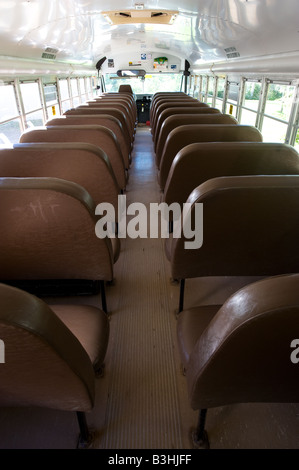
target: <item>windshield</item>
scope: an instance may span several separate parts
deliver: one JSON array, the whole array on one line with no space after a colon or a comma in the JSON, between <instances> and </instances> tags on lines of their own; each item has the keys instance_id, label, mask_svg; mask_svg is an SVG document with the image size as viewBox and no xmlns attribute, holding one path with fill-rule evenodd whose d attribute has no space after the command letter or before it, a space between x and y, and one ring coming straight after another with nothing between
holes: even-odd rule
<instances>
[{"instance_id":1,"label":"windshield","mask_svg":"<svg viewBox=\"0 0 299 470\"><path fill-rule=\"evenodd\" d=\"M181 91L182 74L176 73L159 73L155 74L148 74L143 78L136 78L132 79L124 78L120 78L115 74L105 74L104 77L106 89L107 92L117 92L120 85L126 84L130 85L132 89L134 94L153 94L157 92L166 91Z\"/></svg>"}]
</instances>

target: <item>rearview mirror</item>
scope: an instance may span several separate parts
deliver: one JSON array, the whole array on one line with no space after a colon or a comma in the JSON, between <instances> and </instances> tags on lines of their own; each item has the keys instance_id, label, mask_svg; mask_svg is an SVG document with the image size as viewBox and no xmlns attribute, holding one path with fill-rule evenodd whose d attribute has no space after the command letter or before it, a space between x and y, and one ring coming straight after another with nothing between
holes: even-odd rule
<instances>
[{"instance_id":1,"label":"rearview mirror","mask_svg":"<svg viewBox=\"0 0 299 470\"><path fill-rule=\"evenodd\" d=\"M143 77L146 75L146 71L142 69L130 69L128 70L119 70L117 71L117 75L118 77L127 78L132 78Z\"/></svg>"}]
</instances>

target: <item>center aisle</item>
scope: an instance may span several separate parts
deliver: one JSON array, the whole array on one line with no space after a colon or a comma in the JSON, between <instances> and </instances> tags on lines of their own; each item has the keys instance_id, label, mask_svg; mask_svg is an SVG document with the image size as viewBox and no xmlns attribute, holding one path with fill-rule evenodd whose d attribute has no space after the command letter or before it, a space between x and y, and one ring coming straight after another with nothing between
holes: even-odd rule
<instances>
[{"instance_id":1,"label":"center aisle","mask_svg":"<svg viewBox=\"0 0 299 470\"><path fill-rule=\"evenodd\" d=\"M174 340L175 317L171 312L169 294L170 280L164 253L164 239L130 238L122 239L122 249L120 257L115 267L116 284L108 289L108 300L111 312L111 328L110 353L107 358L106 369L109 374L108 397L106 412L106 422L103 441L99 447L109 449L183 449L176 378L177 366L174 356L175 345ZM127 206L134 202L144 203L148 209L151 202L160 202L160 197L155 164L151 134L148 128L137 128L127 193Z\"/></svg>"}]
</instances>

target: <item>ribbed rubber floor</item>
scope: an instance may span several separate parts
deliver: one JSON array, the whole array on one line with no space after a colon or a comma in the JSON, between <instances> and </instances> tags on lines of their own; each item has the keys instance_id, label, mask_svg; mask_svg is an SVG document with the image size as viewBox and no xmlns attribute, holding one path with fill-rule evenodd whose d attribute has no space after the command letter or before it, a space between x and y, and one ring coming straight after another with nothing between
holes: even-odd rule
<instances>
[{"instance_id":1,"label":"ribbed rubber floor","mask_svg":"<svg viewBox=\"0 0 299 470\"><path fill-rule=\"evenodd\" d=\"M176 319L171 314L168 300L169 278L165 270L165 258L163 254L163 239L141 238L132 239L128 237L122 241L121 257L116 268L116 284L110 291L115 289L119 294L117 300L113 291L113 310L111 316L111 334L113 346L109 361L110 375L104 444L105 448L131 449L135 448L170 448L181 449L182 445L178 399L174 360L173 327ZM151 135L148 129L139 129L135 139L133 159L127 193L127 206L134 202L144 203L149 209L149 202L159 202L159 193L153 156Z\"/></svg>"}]
</instances>

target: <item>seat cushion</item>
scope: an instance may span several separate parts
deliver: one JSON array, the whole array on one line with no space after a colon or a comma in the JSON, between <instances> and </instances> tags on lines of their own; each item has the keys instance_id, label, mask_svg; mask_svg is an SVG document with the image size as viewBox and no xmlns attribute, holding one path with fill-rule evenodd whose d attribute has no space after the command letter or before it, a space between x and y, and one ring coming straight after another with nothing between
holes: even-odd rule
<instances>
[{"instance_id":1,"label":"seat cushion","mask_svg":"<svg viewBox=\"0 0 299 470\"><path fill-rule=\"evenodd\" d=\"M89 356L91 361L94 366L102 364L105 357L108 343L109 333L109 322L107 317L102 310L92 306L84 305L63 305L50 305L50 307L55 313L79 340Z\"/></svg>"},{"instance_id":2,"label":"seat cushion","mask_svg":"<svg viewBox=\"0 0 299 470\"><path fill-rule=\"evenodd\" d=\"M177 325L177 334L179 351L183 367L187 369L190 357L195 345L203 332L222 305L208 305L206 306L202 306L182 311L178 316Z\"/></svg>"}]
</instances>

